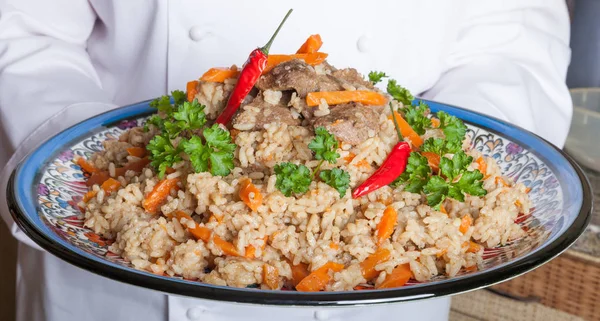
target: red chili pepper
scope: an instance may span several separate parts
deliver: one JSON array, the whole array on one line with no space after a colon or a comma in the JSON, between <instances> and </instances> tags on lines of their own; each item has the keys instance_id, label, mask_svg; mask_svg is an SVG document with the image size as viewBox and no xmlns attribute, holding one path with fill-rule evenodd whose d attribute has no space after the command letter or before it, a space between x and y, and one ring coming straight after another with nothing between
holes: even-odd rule
<instances>
[{"instance_id":1,"label":"red chili pepper","mask_svg":"<svg viewBox=\"0 0 600 321\"><path fill-rule=\"evenodd\" d=\"M241 72L238 81L231 94L225 108L217 118L215 122L226 125L228 123L239 108L242 102L254 86L258 79L261 75L266 66L270 47L278 33L290 14L292 13L293 9L290 9L271 38L265 46L256 49L252 51Z\"/></svg>"},{"instance_id":2,"label":"red chili pepper","mask_svg":"<svg viewBox=\"0 0 600 321\"><path fill-rule=\"evenodd\" d=\"M352 196L354 198L358 198L382 187L390 184L404 172L411 152L411 148L408 143L404 141L395 117L392 117L400 140L394 147L386 159L382 164L372 175L353 191ZM394 115L393 110L390 103L390 109L392 109L392 115Z\"/></svg>"}]
</instances>

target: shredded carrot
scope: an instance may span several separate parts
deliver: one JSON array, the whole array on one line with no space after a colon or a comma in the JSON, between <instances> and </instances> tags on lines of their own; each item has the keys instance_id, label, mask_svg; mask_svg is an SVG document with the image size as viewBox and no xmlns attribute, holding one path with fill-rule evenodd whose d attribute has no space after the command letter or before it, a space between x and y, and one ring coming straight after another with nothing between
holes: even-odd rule
<instances>
[{"instance_id":1,"label":"shredded carrot","mask_svg":"<svg viewBox=\"0 0 600 321\"><path fill-rule=\"evenodd\" d=\"M97 192L92 190L90 191L89 191L83 196L82 201L86 203L94 197L96 196Z\"/></svg>"},{"instance_id":2,"label":"shredded carrot","mask_svg":"<svg viewBox=\"0 0 600 321\"><path fill-rule=\"evenodd\" d=\"M129 170L136 172L141 172L143 168L145 168L150 162L147 156L137 161L128 163L124 167L116 168L115 171L117 177L122 176ZM110 178L108 171L100 171L93 173L90 177L86 182L86 186L92 186L96 184L100 185Z\"/></svg>"},{"instance_id":3,"label":"shredded carrot","mask_svg":"<svg viewBox=\"0 0 600 321\"><path fill-rule=\"evenodd\" d=\"M192 228L188 227L188 231L197 239L199 239L205 242L208 242L210 238L212 232L208 228L200 226L193 220L191 216L184 212L180 210L175 212L175 216L179 221L183 218L185 218L190 221L194 223L194 227Z\"/></svg>"},{"instance_id":4,"label":"shredded carrot","mask_svg":"<svg viewBox=\"0 0 600 321\"><path fill-rule=\"evenodd\" d=\"M119 187L121 187L121 183L113 178L109 178L103 183L102 183L101 187L107 195L108 194L109 194L117 190L118 190Z\"/></svg>"},{"instance_id":5,"label":"shredded carrot","mask_svg":"<svg viewBox=\"0 0 600 321\"><path fill-rule=\"evenodd\" d=\"M409 138L412 143L415 147L419 147L423 144L423 140L412 128L400 114L394 111L394 116L396 119L402 135L405 137ZM393 120L392 116L390 115L387 119Z\"/></svg>"},{"instance_id":6,"label":"shredded carrot","mask_svg":"<svg viewBox=\"0 0 600 321\"><path fill-rule=\"evenodd\" d=\"M477 265L473 265L471 266L465 267L465 271L470 272L474 272L478 270L478 269Z\"/></svg>"},{"instance_id":7,"label":"shredded carrot","mask_svg":"<svg viewBox=\"0 0 600 321\"><path fill-rule=\"evenodd\" d=\"M90 163L88 162L84 159L83 158L79 158L76 162L77 166L78 164L82 170L90 174L92 174L100 171L94 166Z\"/></svg>"},{"instance_id":8,"label":"shredded carrot","mask_svg":"<svg viewBox=\"0 0 600 321\"><path fill-rule=\"evenodd\" d=\"M436 256L438 258L442 257L443 256L447 253L447 249L443 249L437 253Z\"/></svg>"},{"instance_id":9,"label":"shredded carrot","mask_svg":"<svg viewBox=\"0 0 600 321\"><path fill-rule=\"evenodd\" d=\"M279 287L279 275L278 270L274 267L268 264L264 264L263 267L262 276L263 282L269 289L274 290L278 289Z\"/></svg>"},{"instance_id":10,"label":"shredded carrot","mask_svg":"<svg viewBox=\"0 0 600 321\"><path fill-rule=\"evenodd\" d=\"M276 66L282 63L295 59L300 59L305 61L309 65L314 66L324 62L328 55L328 54L320 52L316 52L312 53L287 55L277 54L269 54L266 66L263 71L263 75L269 71Z\"/></svg>"},{"instance_id":11,"label":"shredded carrot","mask_svg":"<svg viewBox=\"0 0 600 321\"><path fill-rule=\"evenodd\" d=\"M364 168L367 169L371 167L370 163L365 159L363 159L356 163L356 166L360 168Z\"/></svg>"},{"instance_id":12,"label":"shredded carrot","mask_svg":"<svg viewBox=\"0 0 600 321\"><path fill-rule=\"evenodd\" d=\"M309 36L307 40L305 42L296 53L299 54L303 54L314 53L318 51L321 47L323 43L319 34L316 34Z\"/></svg>"},{"instance_id":13,"label":"shredded carrot","mask_svg":"<svg viewBox=\"0 0 600 321\"><path fill-rule=\"evenodd\" d=\"M344 269L344 265L338 263L332 262L329 262L312 272L296 285L296 290L302 292L314 292L323 290L328 283L330 282L331 278L329 274L329 270L333 270L334 272L338 272Z\"/></svg>"},{"instance_id":14,"label":"shredded carrot","mask_svg":"<svg viewBox=\"0 0 600 321\"><path fill-rule=\"evenodd\" d=\"M518 200L517 200L514 202L515 206L520 207L522 206L521 202Z\"/></svg>"},{"instance_id":15,"label":"shredded carrot","mask_svg":"<svg viewBox=\"0 0 600 321\"><path fill-rule=\"evenodd\" d=\"M292 283L295 287L297 285L310 274L308 270L308 265L304 263L300 263L297 265L293 265L291 261L287 260L292 272Z\"/></svg>"},{"instance_id":16,"label":"shredded carrot","mask_svg":"<svg viewBox=\"0 0 600 321\"><path fill-rule=\"evenodd\" d=\"M320 92L310 92L306 97L306 102L309 107L317 106L321 103L321 99L324 99L328 105L335 105L353 102L358 102L367 105L384 106L387 102L387 98L384 96L376 92L358 90L356 91L342 91Z\"/></svg>"},{"instance_id":17,"label":"shredded carrot","mask_svg":"<svg viewBox=\"0 0 600 321\"><path fill-rule=\"evenodd\" d=\"M141 147L129 147L131 148L127 148L127 151L130 156L134 156L139 158L143 158L146 154L146 149Z\"/></svg>"},{"instance_id":18,"label":"shredded carrot","mask_svg":"<svg viewBox=\"0 0 600 321\"><path fill-rule=\"evenodd\" d=\"M485 159L481 155L476 161L479 166L479 171L484 175L484 179L486 179L490 176L487 175L487 163Z\"/></svg>"},{"instance_id":19,"label":"shredded carrot","mask_svg":"<svg viewBox=\"0 0 600 321\"><path fill-rule=\"evenodd\" d=\"M385 279L379 286L377 286L378 289L383 288L389 288L400 287L406 284L413 276L409 264L403 264L396 267Z\"/></svg>"},{"instance_id":20,"label":"shredded carrot","mask_svg":"<svg viewBox=\"0 0 600 321\"><path fill-rule=\"evenodd\" d=\"M334 242L330 242L329 247L332 249L337 250L339 249L339 245L338 244Z\"/></svg>"},{"instance_id":21,"label":"shredded carrot","mask_svg":"<svg viewBox=\"0 0 600 321\"><path fill-rule=\"evenodd\" d=\"M448 213L443 203L441 204L440 205L440 212L445 214L448 215Z\"/></svg>"},{"instance_id":22,"label":"shredded carrot","mask_svg":"<svg viewBox=\"0 0 600 321\"><path fill-rule=\"evenodd\" d=\"M214 214L211 214L208 220L210 222L215 222L222 223L222 217L218 215Z\"/></svg>"},{"instance_id":23,"label":"shredded carrot","mask_svg":"<svg viewBox=\"0 0 600 321\"><path fill-rule=\"evenodd\" d=\"M221 249L224 253L224 254L232 256L240 256L240 255L236 248L233 244L229 242L224 240L218 236L213 234L213 243Z\"/></svg>"},{"instance_id":24,"label":"shredded carrot","mask_svg":"<svg viewBox=\"0 0 600 321\"><path fill-rule=\"evenodd\" d=\"M357 290L366 290L373 289L372 287L362 286L363 285L358 285L356 286L352 289Z\"/></svg>"},{"instance_id":25,"label":"shredded carrot","mask_svg":"<svg viewBox=\"0 0 600 321\"><path fill-rule=\"evenodd\" d=\"M439 119L435 118L431 118L432 127L434 128L438 128L440 125L441 124Z\"/></svg>"},{"instance_id":26,"label":"shredded carrot","mask_svg":"<svg viewBox=\"0 0 600 321\"><path fill-rule=\"evenodd\" d=\"M366 280L370 280L378 276L380 272L375 270L375 266L384 262L388 261L391 256L390 250L383 248L378 250L369 256L362 262L360 264L361 271L363 276Z\"/></svg>"},{"instance_id":27,"label":"shredded carrot","mask_svg":"<svg viewBox=\"0 0 600 321\"><path fill-rule=\"evenodd\" d=\"M509 187L509 184L504 180L505 179L499 176L498 175L495 179L495 183L497 184L500 183L505 187Z\"/></svg>"},{"instance_id":28,"label":"shredded carrot","mask_svg":"<svg viewBox=\"0 0 600 321\"><path fill-rule=\"evenodd\" d=\"M480 249L481 246L478 244L474 242L470 241L468 245L469 246L467 250L468 253L477 253Z\"/></svg>"},{"instance_id":29,"label":"shredded carrot","mask_svg":"<svg viewBox=\"0 0 600 321\"><path fill-rule=\"evenodd\" d=\"M377 245L380 245L387 239L391 236L397 223L397 213L395 209L391 206L387 206L379 223L376 230L377 241Z\"/></svg>"},{"instance_id":30,"label":"shredded carrot","mask_svg":"<svg viewBox=\"0 0 600 321\"><path fill-rule=\"evenodd\" d=\"M459 227L459 231L464 234L468 231L469 228L472 224L472 217L468 214L466 214L466 215L462 217L460 226Z\"/></svg>"},{"instance_id":31,"label":"shredded carrot","mask_svg":"<svg viewBox=\"0 0 600 321\"><path fill-rule=\"evenodd\" d=\"M263 199L262 195L259 189L254 185L250 179L246 178L240 181L240 185L239 194L240 198L252 211L256 212L261 204L262 206Z\"/></svg>"},{"instance_id":32,"label":"shredded carrot","mask_svg":"<svg viewBox=\"0 0 600 321\"><path fill-rule=\"evenodd\" d=\"M527 194L530 193L531 189L530 187L527 187L525 191Z\"/></svg>"},{"instance_id":33,"label":"shredded carrot","mask_svg":"<svg viewBox=\"0 0 600 321\"><path fill-rule=\"evenodd\" d=\"M245 257L249 259L254 259L256 254L256 248L252 245L248 245L245 250L244 258Z\"/></svg>"},{"instance_id":34,"label":"shredded carrot","mask_svg":"<svg viewBox=\"0 0 600 321\"><path fill-rule=\"evenodd\" d=\"M192 102L198 92L197 86L198 88L199 81L195 80L193 81L189 81L186 86L187 96L187 100L190 102Z\"/></svg>"},{"instance_id":35,"label":"shredded carrot","mask_svg":"<svg viewBox=\"0 0 600 321\"><path fill-rule=\"evenodd\" d=\"M211 68L201 76L200 80L207 82L224 82L225 80L237 77L239 74L239 70L234 66L231 68Z\"/></svg>"},{"instance_id":36,"label":"shredded carrot","mask_svg":"<svg viewBox=\"0 0 600 321\"><path fill-rule=\"evenodd\" d=\"M153 189L145 198L142 203L143 208L150 213L156 213L159 208L166 200L170 193L172 189L178 189L179 178L175 178L171 179L165 179L159 182L155 185Z\"/></svg>"},{"instance_id":37,"label":"shredded carrot","mask_svg":"<svg viewBox=\"0 0 600 321\"><path fill-rule=\"evenodd\" d=\"M440 155L437 154L432 152L421 152L421 155L427 158L428 163L434 172L436 172L439 170L439 166L441 159Z\"/></svg>"},{"instance_id":38,"label":"shredded carrot","mask_svg":"<svg viewBox=\"0 0 600 321\"><path fill-rule=\"evenodd\" d=\"M356 156L355 154L350 152L345 158L344 156L344 160L348 163L350 163Z\"/></svg>"}]
</instances>

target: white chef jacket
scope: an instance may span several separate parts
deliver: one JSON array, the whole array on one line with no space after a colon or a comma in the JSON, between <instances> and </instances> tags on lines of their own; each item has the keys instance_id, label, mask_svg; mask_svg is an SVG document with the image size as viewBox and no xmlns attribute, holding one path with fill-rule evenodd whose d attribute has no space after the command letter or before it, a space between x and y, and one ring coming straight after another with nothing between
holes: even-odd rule
<instances>
[{"instance_id":1,"label":"white chef jacket","mask_svg":"<svg viewBox=\"0 0 600 321\"><path fill-rule=\"evenodd\" d=\"M362 320L366 319L446 320L449 300L427 301L414 304L335 310L236 306L172 296L115 282L71 266L42 251L13 223L6 206L5 187L10 173L22 158L44 140L79 121L119 106L156 97L175 89L184 89L187 81L197 78L210 67L243 63L252 49L265 43L289 7L295 9L273 44L271 53L293 53L312 33L320 33L324 42L322 51L329 53L329 61L336 67L353 66L363 73L373 70L384 71L413 92L427 98L468 108L504 119L537 133L560 147L564 143L571 117L571 101L564 81L570 56L568 15L564 0L512 0L492 1L470 0L406 0L366 2L359 0L333 1L311 0L293 2L272 0L250 1L53 0L0 0L0 169L0 213L19 242L17 313L19 321L54 320L232 320L238 318L264 320L275 319Z\"/></svg>"}]
</instances>

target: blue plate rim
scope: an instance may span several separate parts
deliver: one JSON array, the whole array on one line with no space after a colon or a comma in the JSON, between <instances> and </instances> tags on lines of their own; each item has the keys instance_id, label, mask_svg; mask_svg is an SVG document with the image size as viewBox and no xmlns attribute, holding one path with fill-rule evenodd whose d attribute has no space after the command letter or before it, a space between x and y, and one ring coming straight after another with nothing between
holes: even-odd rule
<instances>
[{"instance_id":1,"label":"blue plate rim","mask_svg":"<svg viewBox=\"0 0 600 321\"><path fill-rule=\"evenodd\" d=\"M189 282L122 267L112 267L96 257L90 258L78 254L47 236L26 215L22 200L19 196L19 179L24 167L34 155L54 140L66 135L69 131L86 126L93 129L110 126L123 120L146 115L153 112L147 105L149 100L117 108L92 117L78 123L53 136L37 147L24 159L12 173L7 186L7 199L10 211L15 221L30 238L48 252L73 265L120 282L173 294L215 300L242 303L275 305L322 306L343 306L400 302L439 297L462 293L485 287L511 279L532 270L559 255L577 240L589 223L592 211L591 188L587 178L577 163L566 153L535 133L493 117L459 107L443 103L422 99L430 104L432 111L444 110L485 130L513 140L518 140L490 127L495 126L515 131L548 147L570 165L581 184L582 198L581 207L577 216L568 228L545 247L543 251L537 251L517 261L508 263L493 269L492 273L482 273L440 281L435 283L388 290L306 293L291 291L278 291L246 289L218 286L197 282ZM88 131L70 140L81 139ZM46 154L45 161L54 155ZM90 127L89 123L99 123L94 127Z\"/></svg>"}]
</instances>

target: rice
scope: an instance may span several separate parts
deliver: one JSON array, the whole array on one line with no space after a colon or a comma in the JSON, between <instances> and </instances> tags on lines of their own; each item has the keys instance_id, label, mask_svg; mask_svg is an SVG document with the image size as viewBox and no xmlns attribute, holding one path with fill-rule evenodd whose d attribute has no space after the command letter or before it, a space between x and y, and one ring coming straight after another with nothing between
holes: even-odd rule
<instances>
[{"instance_id":1,"label":"rice","mask_svg":"<svg viewBox=\"0 0 600 321\"><path fill-rule=\"evenodd\" d=\"M293 267L302 264L311 272L330 262L344 264L344 270L329 273L330 281L324 289L328 291L351 290L360 285L379 286L399 265L409 267L415 280L422 282L441 277L451 277L481 265L484 247L493 248L523 237L525 233L515 221L520 214L529 214L531 205L526 187L502 176L500 168L493 158L484 158L487 169L483 187L489 192L483 197L465 196L464 203L448 198L442 205L447 214L429 207L424 196L385 186L359 199L352 199L349 190L343 198L338 191L321 181L313 181L306 194L286 197L278 190L274 167L283 161L302 164L313 170L319 165L308 145L314 136L305 121L301 127L273 121L257 131L252 122L232 126L237 130L234 168L227 177L213 176L207 172L195 173L188 158L173 165L164 178L179 181L155 213L147 212L144 201L161 180L151 165L138 172L130 170L117 178L117 169L138 158L127 153L128 148L145 146L158 130L151 127L148 132L139 127L128 130L119 139L103 142L104 150L93 155L90 160L98 169L105 170L123 185L116 191L107 192L97 185L90 188L96 195L80 205L85 209L85 226L112 242L109 249L129 261L136 268L154 273L196 280L212 284L238 287L257 286L265 288L263 271L267 265L278 274L279 288L290 288ZM367 179L384 161L398 139L388 111L384 108L378 120L378 128L368 132L369 138L354 146L342 141L337 151L340 155L336 164L322 163L321 170L339 168L349 172L351 188ZM207 118L214 119L222 109L236 80L228 80L224 83L199 82L195 98L204 105ZM297 116L311 108L315 118L331 114L330 106L323 99L318 107L307 107L304 99L292 93L288 104ZM397 224L390 238L378 242L377 229L388 206L397 211ZM368 281L363 276L360 264L380 249L389 250L389 258L375 265L378 276ZM258 191L250 193L249 199L262 198L262 203L253 212L240 197L241 182L249 177ZM263 99L270 105L282 104L283 92L265 89ZM422 138L444 136L440 129L429 129ZM475 160L481 157L481 153L469 149L467 140L464 147ZM247 104L243 109L256 116L261 110ZM314 68L321 76L330 73L324 65L319 65ZM472 224L461 231L462 220L472 218ZM481 169L479 162L472 162L470 170ZM343 82L345 90L356 90L352 84Z\"/></svg>"}]
</instances>

